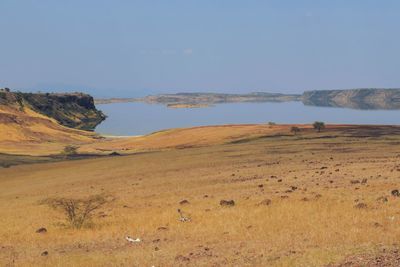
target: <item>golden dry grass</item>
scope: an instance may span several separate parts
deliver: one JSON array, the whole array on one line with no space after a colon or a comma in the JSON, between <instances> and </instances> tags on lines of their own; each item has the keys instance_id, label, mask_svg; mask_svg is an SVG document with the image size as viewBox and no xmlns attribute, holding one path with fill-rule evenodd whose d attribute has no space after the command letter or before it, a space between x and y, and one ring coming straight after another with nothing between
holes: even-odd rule
<instances>
[{"instance_id":1,"label":"golden dry grass","mask_svg":"<svg viewBox=\"0 0 400 267\"><path fill-rule=\"evenodd\" d=\"M3 105L0 105L0 153L33 155L45 155L59 153L65 145L70 143L79 144L96 141L94 133L68 128L61 125L54 120L25 107L24 111L20 111L19 109Z\"/></svg>"},{"instance_id":2,"label":"golden dry grass","mask_svg":"<svg viewBox=\"0 0 400 267\"><path fill-rule=\"evenodd\" d=\"M400 236L399 220L400 198L391 196L390 191L397 188L400 171L398 146L400 142L397 127L339 126L320 133L305 130L300 136L266 135L267 125L264 131L254 132L256 126L234 126L240 129L211 127L174 131L181 134L174 145L184 144L187 149L172 149L128 156L16 166L0 171L0 265L21 266L320 266L339 261L347 255L369 251L373 252L383 246L396 247ZM108 216L94 218L92 227L76 230L62 227L63 218L60 213L40 204L41 200L51 197L82 197L106 192L118 198L102 211ZM178 207L191 216L192 222L183 223L178 220ZM223 199L233 199L237 204L233 207L221 207L218 202ZM124 238L127 234L144 240L138 244L129 244ZM168 132L158 134L168 144L174 140ZM49 229L47 234L34 233L40 226ZM364 202L368 207L359 210L353 206ZM271 199L271 205L259 205L264 199ZM387 202L377 201L382 195L388 198ZM368 179L365 184L350 181ZM178 203L185 199L191 203L184 205ZM39 256L45 250L49 252L49 256ZM195 135L195 131L201 131L201 135Z\"/></svg>"}]
</instances>

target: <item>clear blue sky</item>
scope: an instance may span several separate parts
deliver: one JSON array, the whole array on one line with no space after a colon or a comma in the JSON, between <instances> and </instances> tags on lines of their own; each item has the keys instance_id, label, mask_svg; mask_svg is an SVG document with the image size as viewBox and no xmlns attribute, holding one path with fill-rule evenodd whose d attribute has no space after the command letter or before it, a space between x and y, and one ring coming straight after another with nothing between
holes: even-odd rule
<instances>
[{"instance_id":1,"label":"clear blue sky","mask_svg":"<svg viewBox=\"0 0 400 267\"><path fill-rule=\"evenodd\" d=\"M201 91L239 92L258 91L285 92L301 92L308 89L327 89L365 87L400 87L400 1L396 0L328 0L293 0L259 1L211 0L193 1L189 0L139 1L117 0L113 1L89 0L0 0L0 86L24 90L83 90L99 96L112 95L125 96L158 92Z\"/></svg>"}]
</instances>

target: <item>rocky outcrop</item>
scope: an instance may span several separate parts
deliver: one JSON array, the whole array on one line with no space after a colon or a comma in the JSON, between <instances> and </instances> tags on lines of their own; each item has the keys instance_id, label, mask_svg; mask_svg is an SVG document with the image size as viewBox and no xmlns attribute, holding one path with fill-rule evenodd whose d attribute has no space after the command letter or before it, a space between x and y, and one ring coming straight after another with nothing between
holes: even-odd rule
<instances>
[{"instance_id":1,"label":"rocky outcrop","mask_svg":"<svg viewBox=\"0 0 400 267\"><path fill-rule=\"evenodd\" d=\"M12 92L8 89L0 89L0 105L16 108L20 111L22 111L27 107L30 109L46 116L54 119L62 125L67 127L85 130L93 130L97 125L103 121L106 117L102 112L96 109L93 98L89 95L81 93L68 93L64 94L56 93L52 94L48 93L32 93Z\"/></svg>"},{"instance_id":2,"label":"rocky outcrop","mask_svg":"<svg viewBox=\"0 0 400 267\"><path fill-rule=\"evenodd\" d=\"M400 89L380 89L371 88L367 89L360 89L338 90L325 90L307 91L302 94L302 101L304 105L331 107L337 107L357 109L382 109L386 110L395 109L400 109Z\"/></svg>"}]
</instances>

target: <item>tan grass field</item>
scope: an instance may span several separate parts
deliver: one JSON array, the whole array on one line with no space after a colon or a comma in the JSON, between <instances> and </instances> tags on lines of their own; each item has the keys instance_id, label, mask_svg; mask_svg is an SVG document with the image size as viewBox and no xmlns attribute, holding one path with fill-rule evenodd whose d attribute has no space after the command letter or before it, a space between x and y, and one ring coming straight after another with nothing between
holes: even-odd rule
<instances>
[{"instance_id":1,"label":"tan grass field","mask_svg":"<svg viewBox=\"0 0 400 267\"><path fill-rule=\"evenodd\" d=\"M26 107L22 112L16 108L4 105L0 105L0 153L32 155L44 155L60 153L66 144L81 144L95 141L97 139L94 133L68 128L61 125L53 119L38 113Z\"/></svg>"},{"instance_id":2,"label":"tan grass field","mask_svg":"<svg viewBox=\"0 0 400 267\"><path fill-rule=\"evenodd\" d=\"M145 153L124 156L17 166L0 169L0 266L322 266L341 261L349 255L380 253L383 248L393 249L399 247L400 229L400 198L391 195L391 190L399 188L400 168L400 127L346 126L333 126L318 134L309 128L296 136L289 133L289 126L248 125L244 126L204 127L163 132L134 140L101 140L99 144L82 145L81 150L94 151L100 149L149 151ZM67 226L63 214L40 202L50 197L67 197L78 198L102 193L112 195L116 199L102 208L88 225L81 229L73 229ZM190 216L191 222L179 222L178 208ZM234 207L221 207L219 201L232 199L236 202ZM126 235L142 238L142 242L131 244L124 239ZM43 226L49 231L43 235L34 231ZM361 208L354 207L361 203L367 204ZM178 204L186 199L189 204ZM45 251L49 252L47 256L40 256Z\"/></svg>"}]
</instances>

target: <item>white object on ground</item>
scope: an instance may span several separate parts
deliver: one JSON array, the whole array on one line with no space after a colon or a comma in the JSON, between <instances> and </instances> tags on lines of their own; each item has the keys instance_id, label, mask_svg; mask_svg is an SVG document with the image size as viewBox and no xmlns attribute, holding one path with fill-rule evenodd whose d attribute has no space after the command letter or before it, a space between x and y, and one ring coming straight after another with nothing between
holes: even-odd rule
<instances>
[{"instance_id":1,"label":"white object on ground","mask_svg":"<svg viewBox=\"0 0 400 267\"><path fill-rule=\"evenodd\" d=\"M177 210L180 216L180 219L178 219L182 222L189 222L191 221L190 217L184 216L181 210L179 209Z\"/></svg>"},{"instance_id":2,"label":"white object on ground","mask_svg":"<svg viewBox=\"0 0 400 267\"><path fill-rule=\"evenodd\" d=\"M134 239L129 236L126 236L125 238L128 242L132 243L136 243L141 242L141 239L139 238Z\"/></svg>"}]
</instances>

